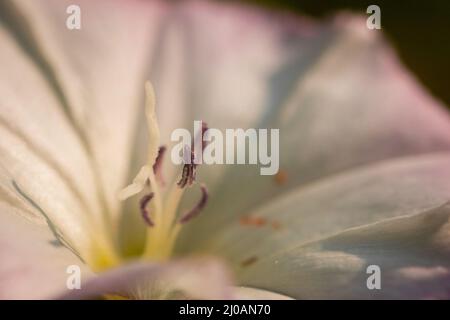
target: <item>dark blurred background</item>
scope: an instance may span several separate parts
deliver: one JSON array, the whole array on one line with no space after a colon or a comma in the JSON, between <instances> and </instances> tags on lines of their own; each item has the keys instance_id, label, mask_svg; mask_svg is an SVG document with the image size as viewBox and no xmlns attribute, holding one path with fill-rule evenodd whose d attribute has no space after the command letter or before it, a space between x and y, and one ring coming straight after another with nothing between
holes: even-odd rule
<instances>
[{"instance_id":1,"label":"dark blurred background","mask_svg":"<svg viewBox=\"0 0 450 320\"><path fill-rule=\"evenodd\" d=\"M381 7L381 23L383 31L390 39L403 61L416 75L421 82L436 96L442 100L450 107L450 89L448 85L448 79L450 72L450 0L424 0L420 1L392 0L376 1L340 0L300 0L296 1L288 0L241 0L243 1L279 10L287 10L317 17L323 17L331 14L337 10L351 10L366 15L366 8L373 3Z\"/></svg>"}]
</instances>

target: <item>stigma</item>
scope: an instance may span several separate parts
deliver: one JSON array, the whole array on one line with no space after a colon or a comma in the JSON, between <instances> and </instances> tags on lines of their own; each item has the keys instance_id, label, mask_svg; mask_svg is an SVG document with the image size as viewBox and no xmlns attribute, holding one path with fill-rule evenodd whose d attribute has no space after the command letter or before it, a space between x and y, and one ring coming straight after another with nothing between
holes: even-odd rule
<instances>
[{"instance_id":1,"label":"stigma","mask_svg":"<svg viewBox=\"0 0 450 320\"><path fill-rule=\"evenodd\" d=\"M205 184L199 184L200 198L193 208L183 213L179 213L179 205L185 191L190 187L197 185L196 177L197 165L190 161L186 161L180 171L179 175L168 188L162 174L162 170L166 146L160 146L160 134L155 109L155 96L153 88L148 81L145 85L146 100L145 108L147 127L149 137L147 163L143 165L131 183L119 192L118 198L122 201L134 196L138 196L139 208L143 222L147 227L147 232L145 248L141 258L157 260L167 260L172 253L177 237L183 225L196 218L206 205L208 200L208 192ZM189 146L185 146L184 154L193 159L194 152ZM207 126L203 122L201 136L207 130ZM203 143L202 150L206 147Z\"/></svg>"}]
</instances>

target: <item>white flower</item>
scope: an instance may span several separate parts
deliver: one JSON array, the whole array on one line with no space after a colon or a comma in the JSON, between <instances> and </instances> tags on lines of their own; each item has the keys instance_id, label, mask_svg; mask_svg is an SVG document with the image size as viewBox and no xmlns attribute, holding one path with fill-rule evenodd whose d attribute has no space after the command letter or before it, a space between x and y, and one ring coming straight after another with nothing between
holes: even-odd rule
<instances>
[{"instance_id":1,"label":"white flower","mask_svg":"<svg viewBox=\"0 0 450 320\"><path fill-rule=\"evenodd\" d=\"M0 2L0 298L86 298L95 297L160 298L177 297L176 293L201 298L255 297L332 298L448 298L450 290L449 262L450 120L446 111L423 91L403 68L377 31L366 29L364 19L344 14L324 25L280 13L272 14L256 9L201 1L170 2L156 1L76 1L82 12L82 30L66 29L66 9L72 1L50 0ZM209 188L209 202L201 214L181 225L182 211L195 205L199 192L170 183L178 180L181 168L163 162L164 187L152 173L159 146L169 144L170 132L200 119L217 128L280 128L280 174L276 177L260 176L258 168L247 166L201 166L198 179ZM67 266L82 265L82 290L66 291ZM382 273L382 290L369 290L366 285L368 265L379 265ZM220 257L232 269L237 287L231 290L228 271L213 258L189 257L200 254ZM149 78L155 87L156 101L151 87L147 85L147 101L144 105L143 84Z\"/></svg>"}]
</instances>

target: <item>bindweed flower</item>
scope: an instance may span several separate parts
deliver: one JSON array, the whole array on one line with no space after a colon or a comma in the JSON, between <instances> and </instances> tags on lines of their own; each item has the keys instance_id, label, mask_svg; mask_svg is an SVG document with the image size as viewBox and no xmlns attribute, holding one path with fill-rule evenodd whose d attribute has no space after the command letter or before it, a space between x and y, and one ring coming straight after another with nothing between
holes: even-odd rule
<instances>
[{"instance_id":1,"label":"bindweed flower","mask_svg":"<svg viewBox=\"0 0 450 320\"><path fill-rule=\"evenodd\" d=\"M0 2L0 298L266 298L449 298L450 286L450 205L450 119L445 109L422 89L398 61L378 30L368 30L364 18L342 13L324 24L281 13L270 13L249 7L202 1L167 2L159 1L16 0ZM174 166L168 156L171 132L200 119L214 128L275 128L280 130L280 169L276 176L262 176L256 166L238 165ZM81 8L81 28L66 28L67 8L75 4ZM67 287L69 266L80 267L82 283L79 290ZM374 289L369 284L370 270L379 270L382 282Z\"/></svg>"}]
</instances>

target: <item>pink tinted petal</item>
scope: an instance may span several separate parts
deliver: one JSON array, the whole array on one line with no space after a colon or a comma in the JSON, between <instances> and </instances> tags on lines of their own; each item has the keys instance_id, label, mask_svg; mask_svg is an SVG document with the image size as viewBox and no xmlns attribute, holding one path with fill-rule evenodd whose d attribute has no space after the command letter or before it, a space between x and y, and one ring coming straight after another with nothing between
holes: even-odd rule
<instances>
[{"instance_id":1,"label":"pink tinted petal","mask_svg":"<svg viewBox=\"0 0 450 320\"><path fill-rule=\"evenodd\" d=\"M273 176L260 176L260 166L204 166L200 171L200 178L209 182L208 171L214 171L214 181L210 187L212 198L206 211L186 228L180 242L180 250L189 250L210 240L200 230L211 230L210 237L214 236L218 230L235 224L240 217L260 206L264 207L286 192L320 181L324 181L336 174L350 173L361 166L375 165L379 162L397 158L450 151L450 118L441 104L430 96L403 67L380 33L367 30L364 19L350 15L341 16L322 27L313 25L305 31L300 16L296 23L284 24L283 15L270 14L250 9L226 9L213 27L193 29L191 37L203 45L201 52L208 51L210 44L233 43L232 49L222 56L221 65L226 63L230 82L237 81L243 93L253 82L264 88L263 105L254 100L253 104L258 106L258 118L243 124L250 127L280 128L280 171L285 177L282 182ZM212 94L209 88L219 84L227 91L226 81L215 81L226 74L211 66L215 60L202 59L205 76L202 89L207 95ZM192 25L206 25L222 7L218 4L204 4L202 14L187 10L186 19ZM245 108L231 98L224 99L217 95L223 113L235 113L227 124L231 128L241 126L242 120L233 123L232 118L244 119L238 116ZM271 50L256 50L256 44L265 41L278 52L272 55L277 62L276 66L255 61L263 55L270 54ZM261 68L266 67L264 77L257 72L253 62ZM241 61L248 49L253 48L251 57ZM215 127L215 121L205 118L210 127ZM231 43L232 34L240 40ZM212 36L214 27L220 30ZM198 101L203 101L199 89ZM272 32L263 32L273 26ZM219 31L228 30L225 35ZM207 105L213 105L214 98Z\"/></svg>"},{"instance_id":2,"label":"pink tinted petal","mask_svg":"<svg viewBox=\"0 0 450 320\"><path fill-rule=\"evenodd\" d=\"M199 299L231 299L231 283L229 274L222 264L215 260L203 258L193 259L177 260L165 263L142 262L129 264L117 269L105 273L84 283L81 290L74 290L61 295L62 299L92 299L110 295L133 299L158 299L188 297Z\"/></svg>"},{"instance_id":3,"label":"pink tinted petal","mask_svg":"<svg viewBox=\"0 0 450 320\"><path fill-rule=\"evenodd\" d=\"M23 209L11 205L0 201L0 299L51 299L67 288L67 280L70 275L67 271L69 266L75 265L80 268L82 278L87 278L92 275L81 260L68 249L61 245L46 226L40 226L19 216Z\"/></svg>"}]
</instances>

